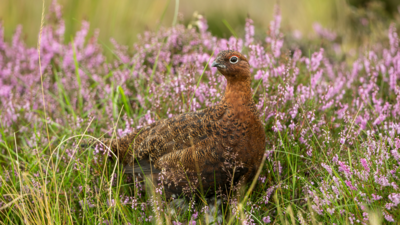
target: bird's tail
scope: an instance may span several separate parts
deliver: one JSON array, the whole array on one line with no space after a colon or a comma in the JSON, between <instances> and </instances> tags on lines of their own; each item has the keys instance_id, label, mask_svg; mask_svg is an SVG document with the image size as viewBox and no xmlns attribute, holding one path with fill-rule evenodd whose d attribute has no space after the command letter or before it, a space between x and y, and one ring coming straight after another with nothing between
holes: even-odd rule
<instances>
[{"instance_id":1,"label":"bird's tail","mask_svg":"<svg viewBox=\"0 0 400 225\"><path fill-rule=\"evenodd\" d=\"M97 145L101 146L101 148L105 151L109 151L121 160L122 162L127 163L131 161L129 156L133 155L133 137L133 133L121 138L93 138L85 140L83 140L80 144L81 148L86 148Z\"/></svg>"}]
</instances>

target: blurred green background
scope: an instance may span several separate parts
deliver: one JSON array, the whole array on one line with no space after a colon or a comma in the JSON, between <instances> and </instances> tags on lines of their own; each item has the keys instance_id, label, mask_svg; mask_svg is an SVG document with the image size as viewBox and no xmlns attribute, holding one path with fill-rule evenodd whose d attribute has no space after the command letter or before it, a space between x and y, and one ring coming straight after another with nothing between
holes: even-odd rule
<instances>
[{"instance_id":1,"label":"blurred green background","mask_svg":"<svg viewBox=\"0 0 400 225\"><path fill-rule=\"evenodd\" d=\"M100 42L108 46L112 37L122 44L129 45L137 40L137 35L145 30L155 30L159 25L166 26L171 26L174 18L176 2L179 2L179 20L186 24L193 20L193 15L196 11L207 18L210 31L215 35L226 38L232 34L223 22L225 19L238 35L244 34L245 17L249 16L253 19L256 27L256 33L265 33L269 25L275 4L279 2L282 14L282 29L292 30L298 30L305 36L313 34L312 24L317 21L327 28L333 29L339 33L354 33L359 25L359 19L366 17L371 18L370 12L374 11L372 19L378 15L379 19L390 19L399 15L398 8L400 0L383 0L379 1L359 0L240 0L203 0L199 1L187 0L119 0L115 1L109 0L58 0L61 5L66 27L66 42L80 29L82 19L89 21L91 26L90 33L96 28L100 29ZM18 24L23 26L24 37L28 45L36 46L42 10L42 0L0 0L0 19L3 24L6 40L9 42ZM47 13L52 0L45 0L45 9Z\"/></svg>"}]
</instances>

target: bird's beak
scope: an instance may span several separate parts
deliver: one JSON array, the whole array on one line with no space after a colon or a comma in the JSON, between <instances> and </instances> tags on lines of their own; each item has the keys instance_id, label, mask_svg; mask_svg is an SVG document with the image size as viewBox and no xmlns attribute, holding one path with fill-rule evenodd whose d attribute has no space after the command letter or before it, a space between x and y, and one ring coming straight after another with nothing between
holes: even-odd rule
<instances>
[{"instance_id":1,"label":"bird's beak","mask_svg":"<svg viewBox=\"0 0 400 225\"><path fill-rule=\"evenodd\" d=\"M213 61L211 65L213 67L221 68L225 68L225 65L221 64L217 63L219 62Z\"/></svg>"}]
</instances>

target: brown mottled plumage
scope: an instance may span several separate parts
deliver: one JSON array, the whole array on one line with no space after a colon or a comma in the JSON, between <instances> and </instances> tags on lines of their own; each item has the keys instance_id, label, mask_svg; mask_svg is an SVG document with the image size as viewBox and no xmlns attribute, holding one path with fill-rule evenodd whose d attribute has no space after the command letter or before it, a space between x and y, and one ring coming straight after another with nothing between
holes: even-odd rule
<instances>
[{"instance_id":1,"label":"brown mottled plumage","mask_svg":"<svg viewBox=\"0 0 400 225\"><path fill-rule=\"evenodd\" d=\"M236 155L235 160L240 162L242 166L235 169L234 179L235 183L241 178L244 182L252 180L261 162L266 145L264 129L253 99L250 85L251 81L250 67L247 59L238 52L229 50L220 52L212 65L217 68L227 79L227 85L223 99L219 104L199 111L182 114L169 119L164 119L153 123L141 129L135 131L120 139L102 139L101 141L112 149L118 156L126 168L126 172L143 173L147 175L151 173L157 174L165 167L166 172L174 175L180 171L184 171L196 178L201 177L201 186L205 193L214 193L214 188L226 190L231 186L228 173L233 168L228 168L230 163L229 155ZM171 185L165 185L167 193L180 194L187 182L184 178ZM199 182L190 182L199 190Z\"/></svg>"}]
</instances>

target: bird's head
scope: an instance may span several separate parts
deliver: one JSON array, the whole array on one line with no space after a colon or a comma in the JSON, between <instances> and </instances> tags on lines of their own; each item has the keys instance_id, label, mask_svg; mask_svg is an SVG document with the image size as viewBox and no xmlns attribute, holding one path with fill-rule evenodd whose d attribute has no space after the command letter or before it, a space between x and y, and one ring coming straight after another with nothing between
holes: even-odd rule
<instances>
[{"instance_id":1,"label":"bird's head","mask_svg":"<svg viewBox=\"0 0 400 225\"><path fill-rule=\"evenodd\" d=\"M250 67L248 61L245 56L238 52L233 50L224 50L226 51L221 51L217 56L217 57L212 64L212 67L217 67L221 74L223 74L228 80L231 79L237 80L248 79L250 78Z\"/></svg>"}]
</instances>

